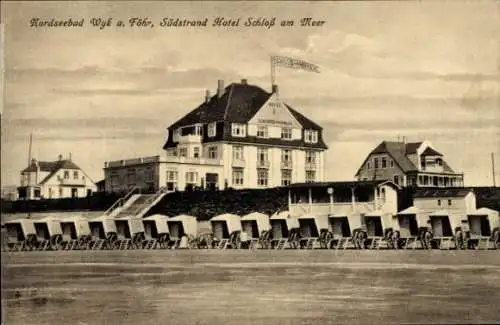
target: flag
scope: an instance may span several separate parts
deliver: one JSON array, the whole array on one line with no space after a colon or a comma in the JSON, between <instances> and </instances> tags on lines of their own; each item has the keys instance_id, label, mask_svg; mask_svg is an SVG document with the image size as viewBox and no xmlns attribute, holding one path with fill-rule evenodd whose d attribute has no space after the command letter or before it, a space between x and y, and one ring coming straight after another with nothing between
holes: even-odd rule
<instances>
[{"instance_id":1,"label":"flag","mask_svg":"<svg viewBox=\"0 0 500 325\"><path fill-rule=\"evenodd\" d=\"M281 56L272 56L271 61L274 66L278 66L296 69L299 69L307 71L319 73L319 67L316 65L306 62L302 60Z\"/></svg>"}]
</instances>

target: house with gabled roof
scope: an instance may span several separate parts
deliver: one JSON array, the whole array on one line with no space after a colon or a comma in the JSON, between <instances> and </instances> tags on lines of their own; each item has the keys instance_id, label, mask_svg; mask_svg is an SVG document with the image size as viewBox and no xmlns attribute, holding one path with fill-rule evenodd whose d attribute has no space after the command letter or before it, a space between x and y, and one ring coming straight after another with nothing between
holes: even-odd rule
<instances>
[{"instance_id":1,"label":"house with gabled roof","mask_svg":"<svg viewBox=\"0 0 500 325\"><path fill-rule=\"evenodd\" d=\"M248 84L244 78L240 83L233 83L225 87L223 81L219 79L217 93L213 96L207 91L205 99L199 106L168 127L168 136L163 148L166 152L166 185L171 191L175 188L182 190L187 187L224 188L262 188L288 185L292 183L322 181L324 177L324 152L327 148L323 138L323 128L281 100L276 84L270 93L257 86Z\"/></svg>"},{"instance_id":2,"label":"house with gabled roof","mask_svg":"<svg viewBox=\"0 0 500 325\"><path fill-rule=\"evenodd\" d=\"M69 158L64 160L62 155L59 155L59 159L55 161L39 161L32 159L29 166L22 170L20 174L21 177L20 186L18 187L19 199L43 199L72 198L89 196L96 191L96 185L88 175L77 165Z\"/></svg>"},{"instance_id":3,"label":"house with gabled roof","mask_svg":"<svg viewBox=\"0 0 500 325\"><path fill-rule=\"evenodd\" d=\"M443 155L428 141L416 142L409 143L403 142L399 142L383 141L368 154L355 175L358 180L390 180L399 185L403 186L426 187L464 187L464 177L463 173L458 173L453 170L445 160Z\"/></svg>"}]
</instances>

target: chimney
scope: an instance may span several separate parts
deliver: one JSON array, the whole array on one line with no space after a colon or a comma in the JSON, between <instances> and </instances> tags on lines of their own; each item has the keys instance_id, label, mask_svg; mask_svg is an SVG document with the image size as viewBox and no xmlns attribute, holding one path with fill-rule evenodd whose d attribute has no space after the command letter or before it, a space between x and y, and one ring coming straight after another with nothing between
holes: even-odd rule
<instances>
[{"instance_id":1,"label":"chimney","mask_svg":"<svg viewBox=\"0 0 500 325\"><path fill-rule=\"evenodd\" d=\"M60 162L63 158L62 154L59 154L58 159Z\"/></svg>"},{"instance_id":2,"label":"chimney","mask_svg":"<svg viewBox=\"0 0 500 325\"><path fill-rule=\"evenodd\" d=\"M207 88L205 96L205 103L208 103L210 100L210 92Z\"/></svg>"},{"instance_id":3,"label":"chimney","mask_svg":"<svg viewBox=\"0 0 500 325\"><path fill-rule=\"evenodd\" d=\"M245 85L249 84L247 82L247 79L241 79L241 84Z\"/></svg>"},{"instance_id":4,"label":"chimney","mask_svg":"<svg viewBox=\"0 0 500 325\"><path fill-rule=\"evenodd\" d=\"M218 80L218 84L217 93L218 98L221 98L224 93L224 80Z\"/></svg>"},{"instance_id":5,"label":"chimney","mask_svg":"<svg viewBox=\"0 0 500 325\"><path fill-rule=\"evenodd\" d=\"M272 86L272 93L274 94L278 94L279 92L279 90L278 85L274 84Z\"/></svg>"},{"instance_id":6,"label":"chimney","mask_svg":"<svg viewBox=\"0 0 500 325\"><path fill-rule=\"evenodd\" d=\"M32 160L31 158L31 165L35 165L36 167L37 163L37 160L33 158Z\"/></svg>"}]
</instances>

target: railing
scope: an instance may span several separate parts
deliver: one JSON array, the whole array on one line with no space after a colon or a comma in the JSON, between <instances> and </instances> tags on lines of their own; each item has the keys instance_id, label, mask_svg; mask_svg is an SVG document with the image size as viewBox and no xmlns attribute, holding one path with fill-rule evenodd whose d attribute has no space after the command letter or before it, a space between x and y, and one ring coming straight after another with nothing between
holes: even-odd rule
<instances>
[{"instance_id":1,"label":"railing","mask_svg":"<svg viewBox=\"0 0 500 325\"><path fill-rule=\"evenodd\" d=\"M355 202L353 210L353 202L332 203L311 203L313 204L305 203L295 203L290 204L289 209L290 213L294 215L301 214L304 212L320 215L335 214L347 214L349 215L353 213L368 213L376 210L377 208L376 204L372 201L373 202Z\"/></svg>"},{"instance_id":2,"label":"railing","mask_svg":"<svg viewBox=\"0 0 500 325\"><path fill-rule=\"evenodd\" d=\"M67 178L69 179L62 178L58 178L59 182L63 185L84 185L86 184L86 180L81 178L76 179Z\"/></svg>"},{"instance_id":3,"label":"railing","mask_svg":"<svg viewBox=\"0 0 500 325\"><path fill-rule=\"evenodd\" d=\"M168 190L166 186L162 187L154 194L149 197L138 207L133 211L133 215L137 215L142 212L142 211L148 207L156 200L162 195L168 192Z\"/></svg>"},{"instance_id":4,"label":"railing","mask_svg":"<svg viewBox=\"0 0 500 325\"><path fill-rule=\"evenodd\" d=\"M169 156L166 158L166 162L175 163L185 163L189 164L206 165L222 165L222 160L218 159L204 158L197 157L199 158L191 157L175 157Z\"/></svg>"},{"instance_id":5,"label":"railing","mask_svg":"<svg viewBox=\"0 0 500 325\"><path fill-rule=\"evenodd\" d=\"M285 160L281 161L281 168L284 169L291 169L292 167L292 161L290 160Z\"/></svg>"},{"instance_id":6,"label":"railing","mask_svg":"<svg viewBox=\"0 0 500 325\"><path fill-rule=\"evenodd\" d=\"M267 160L257 160L257 168L269 168L270 164L271 163Z\"/></svg>"},{"instance_id":7,"label":"railing","mask_svg":"<svg viewBox=\"0 0 500 325\"><path fill-rule=\"evenodd\" d=\"M109 208L104 212L104 215L108 215L112 212L117 208L123 206L123 205L138 189L140 192L140 188L136 187L133 187L124 197L120 198Z\"/></svg>"},{"instance_id":8,"label":"railing","mask_svg":"<svg viewBox=\"0 0 500 325\"><path fill-rule=\"evenodd\" d=\"M241 159L233 159L232 164L233 167L245 167L245 160Z\"/></svg>"},{"instance_id":9,"label":"railing","mask_svg":"<svg viewBox=\"0 0 500 325\"><path fill-rule=\"evenodd\" d=\"M200 135L194 135L190 134L192 135L188 135L180 136L179 139L178 143L200 143L202 140L202 136Z\"/></svg>"},{"instance_id":10,"label":"railing","mask_svg":"<svg viewBox=\"0 0 500 325\"><path fill-rule=\"evenodd\" d=\"M313 162L306 162L305 165L305 169L308 170L316 170L317 168L317 163Z\"/></svg>"}]
</instances>

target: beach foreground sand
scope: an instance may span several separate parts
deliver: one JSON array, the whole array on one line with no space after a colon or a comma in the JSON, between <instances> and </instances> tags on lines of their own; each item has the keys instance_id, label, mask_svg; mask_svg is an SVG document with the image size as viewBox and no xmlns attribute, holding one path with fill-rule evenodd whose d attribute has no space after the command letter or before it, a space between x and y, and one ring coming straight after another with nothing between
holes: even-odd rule
<instances>
[{"instance_id":1,"label":"beach foreground sand","mask_svg":"<svg viewBox=\"0 0 500 325\"><path fill-rule=\"evenodd\" d=\"M500 316L500 251L233 251L181 250L175 251L108 251L3 253L3 317L6 324L143 324L205 324L209 325L238 324L316 324L460 323L498 323Z\"/></svg>"}]
</instances>

